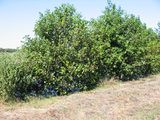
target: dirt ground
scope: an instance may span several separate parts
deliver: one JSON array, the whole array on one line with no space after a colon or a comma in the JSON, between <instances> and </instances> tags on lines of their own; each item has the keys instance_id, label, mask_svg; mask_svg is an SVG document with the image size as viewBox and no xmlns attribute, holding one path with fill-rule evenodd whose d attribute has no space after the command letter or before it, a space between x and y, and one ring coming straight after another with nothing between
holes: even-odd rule
<instances>
[{"instance_id":1,"label":"dirt ground","mask_svg":"<svg viewBox=\"0 0 160 120\"><path fill-rule=\"evenodd\" d=\"M140 80L141 81L133 81L129 82L121 83L117 85L113 85L112 87L104 87L98 88L95 90L88 92L77 93L64 97L60 100L54 104L49 105L38 108L36 108L32 106L16 108L17 109L11 109L7 110L4 105L0 105L0 120L136 120L141 119L136 116L136 112L137 113L144 108L148 107L149 110L151 108L147 106L149 106L156 105L160 103L160 75L156 75L158 76L154 76ZM155 117L156 120L160 119L157 117Z\"/></svg>"}]
</instances>

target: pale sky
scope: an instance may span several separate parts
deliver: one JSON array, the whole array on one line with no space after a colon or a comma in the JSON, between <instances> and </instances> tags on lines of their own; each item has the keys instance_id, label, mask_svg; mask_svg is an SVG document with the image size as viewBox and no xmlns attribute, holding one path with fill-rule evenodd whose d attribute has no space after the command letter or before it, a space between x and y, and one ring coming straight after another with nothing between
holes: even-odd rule
<instances>
[{"instance_id":1,"label":"pale sky","mask_svg":"<svg viewBox=\"0 0 160 120\"><path fill-rule=\"evenodd\" d=\"M53 10L55 6L56 7L63 3L69 3L74 5L78 12L80 12L83 16L85 18L88 20L91 18L95 18L102 14L102 12L104 9L106 5L106 0L0 0L0 48L16 48L20 46L21 46L23 38L25 35L29 35L33 36L34 35L33 31L36 20L38 20L39 16L39 12L43 12L48 9ZM129 14L133 14L140 17L143 22L147 24L148 27L152 27L153 28L157 27L157 23L160 22L160 0L112 0L112 2L119 6L123 9Z\"/></svg>"}]
</instances>

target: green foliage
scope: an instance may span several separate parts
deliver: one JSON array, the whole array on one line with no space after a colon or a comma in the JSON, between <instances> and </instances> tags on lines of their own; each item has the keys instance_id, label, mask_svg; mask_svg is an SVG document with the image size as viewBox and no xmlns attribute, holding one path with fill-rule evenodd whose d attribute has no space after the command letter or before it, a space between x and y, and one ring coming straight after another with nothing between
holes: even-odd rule
<instances>
[{"instance_id":1,"label":"green foliage","mask_svg":"<svg viewBox=\"0 0 160 120\"><path fill-rule=\"evenodd\" d=\"M25 43L24 49L28 52L30 61L34 60L36 57L36 61L40 61L40 65L38 66L36 71L40 70L46 74L39 74L35 76L43 76L44 89L49 87L55 91L59 95L68 94L66 93L72 92L90 89L94 87L99 82L99 77L94 74L96 70L96 65L94 59L94 54L90 54L94 44L90 38L90 34L87 27L87 21L82 19L82 18L71 5L62 5L61 7L57 8L52 12L47 11L44 15L42 13L40 19L36 24L35 28L35 32L38 37L34 39L30 39ZM47 44L44 48L43 45L45 45L44 40ZM32 57L33 53L36 56ZM43 60L44 56L46 59Z\"/></svg>"},{"instance_id":2,"label":"green foliage","mask_svg":"<svg viewBox=\"0 0 160 120\"><path fill-rule=\"evenodd\" d=\"M145 25L141 23L140 19L132 15L128 15L124 13L121 9L117 9L115 5L110 3L101 16L97 19L92 21L91 26L92 24L93 39L95 39L96 43L98 49L101 57L99 58L101 59L104 66L102 71L106 71L106 69L108 69L108 73L109 75L117 77L122 80L135 79L143 76L149 74L150 70L149 70L151 65L147 62L148 60L146 59L147 49L148 44L152 43L152 41L156 40L156 34L148 29L147 29Z\"/></svg>"},{"instance_id":3,"label":"green foliage","mask_svg":"<svg viewBox=\"0 0 160 120\"><path fill-rule=\"evenodd\" d=\"M19 55L19 53L15 53L9 54L5 53L0 55L0 96L5 99L9 99L13 97L18 97L18 96L22 98L23 96L23 99L25 95L21 93L26 93L27 90L26 89L27 86L24 85L29 85L30 80L31 82L31 76L29 79L30 72L29 70L31 69L25 70L24 65L27 69L28 65L22 63L25 63L23 56L23 54Z\"/></svg>"},{"instance_id":4,"label":"green foliage","mask_svg":"<svg viewBox=\"0 0 160 120\"><path fill-rule=\"evenodd\" d=\"M26 40L21 49L12 54L0 54L0 96L4 98L4 99L15 98L25 99L27 95L42 95L46 96L51 95L63 95L79 91L93 89L97 84L101 82L100 80L106 77L116 77L122 80L127 80L136 79L143 76L160 72L160 40L157 33L155 33L152 29L148 29L145 24L142 23L141 20L133 15L127 15L124 11L117 7L109 1L102 15L96 19L89 21L84 20L80 14L76 12L76 10L72 5L64 4L52 11L48 11L41 15L35 26L35 37L30 39L29 35L25 37Z\"/></svg>"}]
</instances>

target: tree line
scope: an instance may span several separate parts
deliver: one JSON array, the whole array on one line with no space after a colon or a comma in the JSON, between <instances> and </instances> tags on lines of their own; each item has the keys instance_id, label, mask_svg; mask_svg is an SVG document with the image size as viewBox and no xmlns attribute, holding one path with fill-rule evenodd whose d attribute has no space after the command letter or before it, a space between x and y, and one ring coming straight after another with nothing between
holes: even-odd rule
<instances>
[{"instance_id":1,"label":"tree line","mask_svg":"<svg viewBox=\"0 0 160 120\"><path fill-rule=\"evenodd\" d=\"M16 52L16 49L8 48L0 48L0 52L7 52L11 53Z\"/></svg>"}]
</instances>

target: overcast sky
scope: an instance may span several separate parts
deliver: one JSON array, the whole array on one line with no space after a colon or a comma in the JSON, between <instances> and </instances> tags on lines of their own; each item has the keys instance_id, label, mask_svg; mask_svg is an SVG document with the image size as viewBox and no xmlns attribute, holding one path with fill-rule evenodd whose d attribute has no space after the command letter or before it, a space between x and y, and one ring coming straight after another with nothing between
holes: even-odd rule
<instances>
[{"instance_id":1,"label":"overcast sky","mask_svg":"<svg viewBox=\"0 0 160 120\"><path fill-rule=\"evenodd\" d=\"M63 3L70 3L74 5L78 12L80 12L86 19L95 18L102 14L102 12L104 9L106 5L106 0L0 0L0 47L5 48L15 48L20 46L24 36L29 35L33 36L34 35L33 31L36 20L38 20L39 16L39 12L43 12L48 9L52 10L55 8L54 7L58 6ZM129 14L133 14L140 17L143 22L147 24L148 27L152 27L153 28L157 27L158 20L159 22L160 20L160 0L111 0L123 9Z\"/></svg>"}]
</instances>

